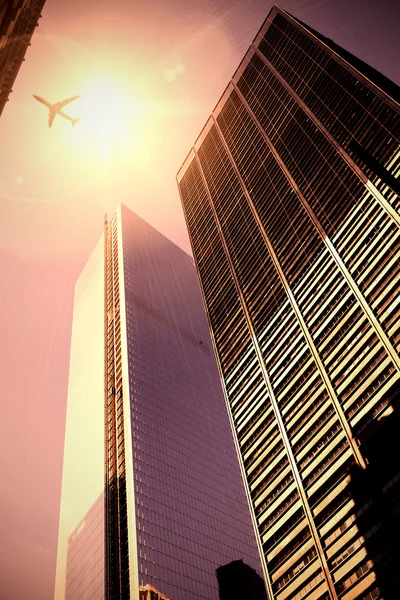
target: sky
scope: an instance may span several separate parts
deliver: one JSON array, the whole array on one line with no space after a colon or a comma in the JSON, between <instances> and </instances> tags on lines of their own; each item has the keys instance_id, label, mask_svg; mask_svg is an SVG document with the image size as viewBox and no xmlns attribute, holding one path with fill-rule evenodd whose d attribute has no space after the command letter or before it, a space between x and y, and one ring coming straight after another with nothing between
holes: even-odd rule
<instances>
[{"instance_id":1,"label":"sky","mask_svg":"<svg viewBox=\"0 0 400 600\"><path fill-rule=\"evenodd\" d=\"M262 0L85 0L47 0L40 22L0 120L0 267L2 275L0 286L0 451L0 599L5 600L51 600L53 596L71 331L74 282L102 232L104 212L112 216L119 201L123 202L189 253L190 249L175 179L176 173L273 4ZM396 0L283 0L281 6L400 84L400 8ZM46 108L33 99L34 93L54 102L80 93L81 97L65 109L72 117L82 117L75 127L58 116L49 130Z\"/></svg>"}]
</instances>

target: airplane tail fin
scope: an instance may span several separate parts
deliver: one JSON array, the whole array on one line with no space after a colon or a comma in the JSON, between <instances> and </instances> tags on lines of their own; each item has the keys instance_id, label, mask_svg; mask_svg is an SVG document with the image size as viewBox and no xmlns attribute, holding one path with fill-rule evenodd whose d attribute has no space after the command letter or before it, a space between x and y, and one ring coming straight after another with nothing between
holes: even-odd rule
<instances>
[{"instance_id":1,"label":"airplane tail fin","mask_svg":"<svg viewBox=\"0 0 400 600\"><path fill-rule=\"evenodd\" d=\"M72 122L72 126L75 126L76 123L82 119L79 118L75 118L77 119L73 119Z\"/></svg>"}]
</instances>

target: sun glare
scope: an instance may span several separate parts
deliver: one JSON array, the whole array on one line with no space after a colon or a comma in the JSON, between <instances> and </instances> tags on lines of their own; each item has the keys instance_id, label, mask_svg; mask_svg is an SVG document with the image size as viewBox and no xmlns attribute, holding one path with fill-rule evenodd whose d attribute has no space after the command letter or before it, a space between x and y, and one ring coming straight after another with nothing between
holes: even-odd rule
<instances>
[{"instance_id":1,"label":"sun glare","mask_svg":"<svg viewBox=\"0 0 400 600\"><path fill-rule=\"evenodd\" d=\"M75 128L74 137L78 138L82 149L87 150L94 157L100 158L104 162L108 162L119 157L123 154L134 154L138 152L145 110L144 103L135 98L132 90L121 85L110 76L101 76L87 81L80 91L81 97L70 107L70 113L80 119Z\"/></svg>"},{"instance_id":2,"label":"sun glare","mask_svg":"<svg viewBox=\"0 0 400 600\"><path fill-rule=\"evenodd\" d=\"M162 178L153 178L154 166L157 162L163 171L175 168L179 161L170 150L172 137L182 137L181 121L189 122L191 115L199 113L199 102L195 99L188 100L185 95L184 80L190 70L190 63L184 59L185 51L149 54L145 61L139 41L132 42L131 28L124 29L124 22L117 29L120 39L103 39L98 37L97 25L91 38L91 23L83 23L80 18L73 36L41 32L37 35L37 55L44 63L36 59L39 66L34 70L21 91L19 104L15 102L7 108L13 112L14 123L23 123L23 144L15 143L14 153L9 159L11 176L3 184L3 194L19 202L58 202L86 195L97 199L117 194L131 195L131 185L148 180L157 193L163 193L165 188ZM75 126L58 114L48 128L48 109L32 98L32 94L37 94L53 104L75 96L80 97L64 107L63 112L73 119L79 119ZM109 15L102 20L109 30ZM20 146L26 149L26 156L21 154Z\"/></svg>"}]
</instances>

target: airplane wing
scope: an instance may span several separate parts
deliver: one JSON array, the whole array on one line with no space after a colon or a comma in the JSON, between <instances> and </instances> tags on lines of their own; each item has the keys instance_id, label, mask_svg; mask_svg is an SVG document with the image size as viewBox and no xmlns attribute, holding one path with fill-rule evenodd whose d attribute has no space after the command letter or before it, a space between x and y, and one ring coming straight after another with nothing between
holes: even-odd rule
<instances>
[{"instance_id":1,"label":"airplane wing","mask_svg":"<svg viewBox=\"0 0 400 600\"><path fill-rule=\"evenodd\" d=\"M68 104L73 101L80 97L78 94L77 96L71 97L57 103L57 108L60 109L61 109Z\"/></svg>"},{"instance_id":2,"label":"airplane wing","mask_svg":"<svg viewBox=\"0 0 400 600\"><path fill-rule=\"evenodd\" d=\"M48 121L49 126L51 129L52 124L57 113L53 111L50 110L49 112Z\"/></svg>"},{"instance_id":3,"label":"airplane wing","mask_svg":"<svg viewBox=\"0 0 400 600\"><path fill-rule=\"evenodd\" d=\"M39 96L34 94L33 97L40 102L50 108L53 105L43 98Z\"/></svg>"}]
</instances>

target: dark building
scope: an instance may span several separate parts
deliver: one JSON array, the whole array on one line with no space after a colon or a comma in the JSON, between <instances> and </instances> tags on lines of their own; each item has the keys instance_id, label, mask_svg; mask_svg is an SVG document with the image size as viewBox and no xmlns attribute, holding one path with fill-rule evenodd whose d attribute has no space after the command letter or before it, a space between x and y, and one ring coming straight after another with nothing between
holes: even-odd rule
<instances>
[{"instance_id":1,"label":"dark building","mask_svg":"<svg viewBox=\"0 0 400 600\"><path fill-rule=\"evenodd\" d=\"M218 584L215 573L219 565L241 558L261 573L260 557L238 460L192 258L126 207L120 206L114 218L105 225L104 234L82 272L76 285L75 294L55 596L56 600L165 600L218 600Z\"/></svg>"},{"instance_id":2,"label":"dark building","mask_svg":"<svg viewBox=\"0 0 400 600\"><path fill-rule=\"evenodd\" d=\"M274 6L177 175L178 183L221 375L263 550L265 574L270 597L279 600L375 599L400 598L400 576L398 566L400 493L399 426L400 315L399 292L400 261L399 226L400 121L399 88L379 73L279 8Z\"/></svg>"},{"instance_id":3,"label":"dark building","mask_svg":"<svg viewBox=\"0 0 400 600\"><path fill-rule=\"evenodd\" d=\"M238 560L222 566L216 570L219 588L219 596L220 600L268 600L266 593L264 581L257 572L241 560Z\"/></svg>"},{"instance_id":4,"label":"dark building","mask_svg":"<svg viewBox=\"0 0 400 600\"><path fill-rule=\"evenodd\" d=\"M31 38L41 16L41 12L46 0L0 0L0 116L12 90L13 85L30 43Z\"/></svg>"}]
</instances>

